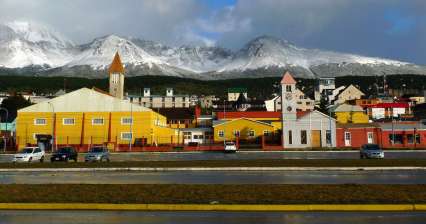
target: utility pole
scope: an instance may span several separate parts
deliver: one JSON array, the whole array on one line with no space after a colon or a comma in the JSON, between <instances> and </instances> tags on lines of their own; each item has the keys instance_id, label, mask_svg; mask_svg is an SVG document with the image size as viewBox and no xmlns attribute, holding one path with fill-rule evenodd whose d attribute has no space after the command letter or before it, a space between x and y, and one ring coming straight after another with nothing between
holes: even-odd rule
<instances>
[{"instance_id":1,"label":"utility pole","mask_svg":"<svg viewBox=\"0 0 426 224\"><path fill-rule=\"evenodd\" d=\"M55 139L55 113L53 104L50 102L47 103L52 107L52 151L54 151L56 142Z\"/></svg>"}]
</instances>

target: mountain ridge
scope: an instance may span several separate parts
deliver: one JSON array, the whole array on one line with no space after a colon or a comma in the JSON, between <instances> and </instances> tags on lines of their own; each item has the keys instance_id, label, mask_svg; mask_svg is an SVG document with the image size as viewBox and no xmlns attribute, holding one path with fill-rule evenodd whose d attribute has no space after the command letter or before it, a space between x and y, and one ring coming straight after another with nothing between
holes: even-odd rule
<instances>
[{"instance_id":1,"label":"mountain ridge","mask_svg":"<svg viewBox=\"0 0 426 224\"><path fill-rule=\"evenodd\" d=\"M45 76L65 75L70 76L81 76L95 78L100 77L110 64L114 55L118 51L126 68L128 76L149 75L160 75L193 78L204 80L220 79L280 76L284 70L289 70L294 73L296 77L305 78L314 78L323 76L368 75L399 74L426 74L426 66L422 66L395 60L364 56L317 49L310 49L299 47L284 39L263 35L255 38L244 45L241 49L234 51L220 47L211 47L183 45L176 47L171 47L155 41L129 37L123 37L113 34L99 37L86 44L76 45L56 32L41 25L25 22L0 23L0 67L9 69L24 70L28 67L36 71L36 75Z\"/></svg>"}]
</instances>

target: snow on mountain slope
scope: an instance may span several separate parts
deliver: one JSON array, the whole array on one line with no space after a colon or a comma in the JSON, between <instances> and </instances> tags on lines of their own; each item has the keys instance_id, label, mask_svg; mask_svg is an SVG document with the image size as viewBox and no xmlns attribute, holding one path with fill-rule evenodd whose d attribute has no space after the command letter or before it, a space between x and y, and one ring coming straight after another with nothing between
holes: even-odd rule
<instances>
[{"instance_id":1,"label":"snow on mountain slope","mask_svg":"<svg viewBox=\"0 0 426 224\"><path fill-rule=\"evenodd\" d=\"M166 46L157 42L138 39L132 37L131 41L132 41L147 52L157 57L161 60L167 62L169 65L173 66L196 73L201 73L205 72L214 71L228 63L232 57L232 52L226 49L218 47L185 46L176 47L172 47Z\"/></svg>"},{"instance_id":2,"label":"snow on mountain slope","mask_svg":"<svg viewBox=\"0 0 426 224\"><path fill-rule=\"evenodd\" d=\"M70 41L62 37L54 31L50 30L46 27L38 24L26 22L16 22L0 24L0 66L11 68L17 68L36 65L43 66L56 67L64 65L72 59L72 53L73 43Z\"/></svg>"},{"instance_id":3,"label":"snow on mountain slope","mask_svg":"<svg viewBox=\"0 0 426 224\"><path fill-rule=\"evenodd\" d=\"M88 44L81 47L81 52L74 58L75 59L66 65L69 67L81 65L90 65L94 69L105 69L110 64L115 53L118 51L122 60L123 64L128 65L130 64L135 66L142 65L146 65L150 68L154 65L166 64L154 56L152 56L129 40L114 35L107 36L95 39L94 41Z\"/></svg>"},{"instance_id":4,"label":"snow on mountain slope","mask_svg":"<svg viewBox=\"0 0 426 224\"><path fill-rule=\"evenodd\" d=\"M258 37L249 42L241 49L237 51L233 51L219 47L186 46L172 47L154 41L120 37L115 35L111 35L98 38L87 44L76 46L70 41L45 26L29 22L12 22L0 24L0 67L13 68L23 68L29 66L41 66L40 74L79 76L82 71L95 77L100 75L102 70L107 69L111 62L114 54L118 51L129 75L166 75L204 79L221 79L247 77L259 77L280 75L283 70L290 69L296 76L311 78L318 76L371 75L392 74L426 74L426 67L398 61L315 49L300 48L283 39L267 36ZM58 68L53 70L49 68Z\"/></svg>"},{"instance_id":5,"label":"snow on mountain slope","mask_svg":"<svg viewBox=\"0 0 426 224\"><path fill-rule=\"evenodd\" d=\"M356 55L339 53L328 51L324 51L316 49L311 49L299 48L285 40L267 36L261 36L251 41L247 44L239 51L235 55L232 62L217 70L218 72L233 71L240 71L251 70L261 68L267 68L273 66L279 67L298 66L309 69L312 66L331 63L355 63L377 65L375 64L398 65L404 65L408 63L384 59L360 56Z\"/></svg>"}]
</instances>

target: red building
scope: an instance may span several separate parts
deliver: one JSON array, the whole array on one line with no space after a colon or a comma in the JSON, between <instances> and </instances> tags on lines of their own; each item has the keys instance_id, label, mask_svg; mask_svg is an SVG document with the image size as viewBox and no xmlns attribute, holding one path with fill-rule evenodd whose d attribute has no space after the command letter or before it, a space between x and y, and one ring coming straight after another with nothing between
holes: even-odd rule
<instances>
[{"instance_id":1,"label":"red building","mask_svg":"<svg viewBox=\"0 0 426 224\"><path fill-rule=\"evenodd\" d=\"M358 148L364 144L371 143L377 144L384 148L426 148L426 125L419 122L393 122L395 123L389 122L385 123L352 124L338 124L336 130L336 139L337 147L343 147Z\"/></svg>"},{"instance_id":2,"label":"red building","mask_svg":"<svg viewBox=\"0 0 426 224\"><path fill-rule=\"evenodd\" d=\"M354 123L340 124L338 123L336 127L336 147L343 147L358 148L365 144L369 143L380 144L380 129L377 124L373 123L361 124L352 124Z\"/></svg>"}]
</instances>

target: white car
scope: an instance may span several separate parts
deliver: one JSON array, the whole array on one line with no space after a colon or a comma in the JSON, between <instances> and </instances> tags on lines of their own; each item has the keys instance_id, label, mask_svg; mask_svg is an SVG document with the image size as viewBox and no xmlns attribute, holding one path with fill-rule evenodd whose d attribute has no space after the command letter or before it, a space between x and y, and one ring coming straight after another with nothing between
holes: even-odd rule
<instances>
[{"instance_id":1,"label":"white car","mask_svg":"<svg viewBox=\"0 0 426 224\"><path fill-rule=\"evenodd\" d=\"M236 152L237 150L236 144L233 142L225 142L224 145L224 151L227 152Z\"/></svg>"},{"instance_id":2,"label":"white car","mask_svg":"<svg viewBox=\"0 0 426 224\"><path fill-rule=\"evenodd\" d=\"M14 155L13 160L14 164L16 162L29 162L38 161L43 162L45 157L45 151L41 149L38 147L28 147L24 148L18 153Z\"/></svg>"}]
</instances>

